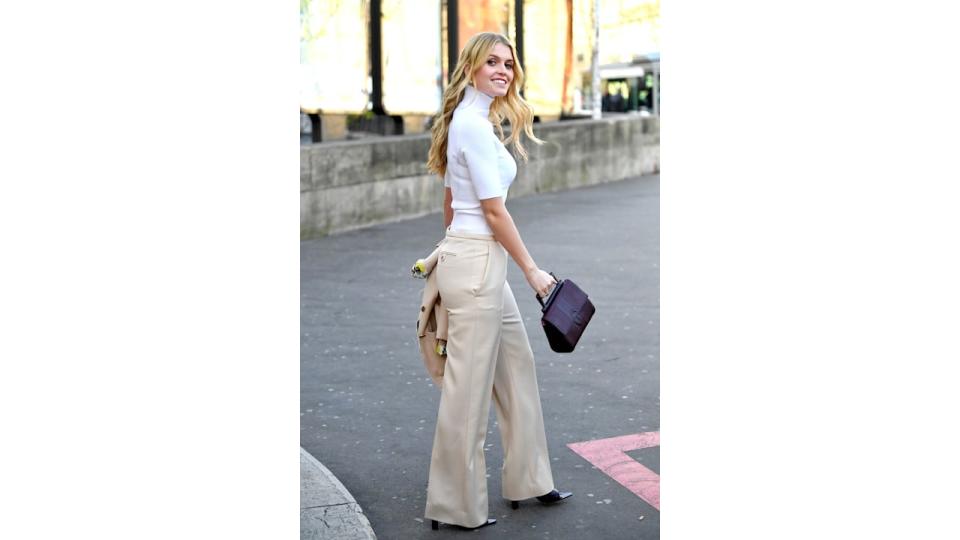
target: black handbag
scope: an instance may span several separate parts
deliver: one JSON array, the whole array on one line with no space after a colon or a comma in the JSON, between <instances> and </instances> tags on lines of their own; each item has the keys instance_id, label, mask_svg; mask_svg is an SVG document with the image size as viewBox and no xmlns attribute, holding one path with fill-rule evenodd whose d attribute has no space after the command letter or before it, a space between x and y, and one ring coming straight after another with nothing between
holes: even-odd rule
<instances>
[{"instance_id":1,"label":"black handbag","mask_svg":"<svg viewBox=\"0 0 960 540\"><path fill-rule=\"evenodd\" d=\"M545 302L539 294L535 295L542 306L543 315L541 321L551 348L555 352L561 353L572 352L577 344L582 334L595 312L595 307L589 299L587 294L572 281L568 279L559 279L551 271L550 275L558 281Z\"/></svg>"}]
</instances>

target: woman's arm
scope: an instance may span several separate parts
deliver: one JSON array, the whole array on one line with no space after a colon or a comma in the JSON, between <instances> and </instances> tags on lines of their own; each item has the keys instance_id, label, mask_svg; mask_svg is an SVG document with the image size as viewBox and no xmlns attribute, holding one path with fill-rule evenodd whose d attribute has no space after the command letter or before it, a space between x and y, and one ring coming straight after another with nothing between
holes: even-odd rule
<instances>
[{"instance_id":1,"label":"woman's arm","mask_svg":"<svg viewBox=\"0 0 960 540\"><path fill-rule=\"evenodd\" d=\"M480 201L486 221L492 230L495 238L506 250L522 270L531 288L541 296L546 297L555 282L554 278L548 273L538 268L530 255L523 242L512 218L506 208L502 197L494 197Z\"/></svg>"},{"instance_id":2,"label":"woman's arm","mask_svg":"<svg viewBox=\"0 0 960 540\"><path fill-rule=\"evenodd\" d=\"M531 288L543 297L547 295L555 282L553 277L538 268L527 250L513 221L504 204L503 189L497 165L499 143L494 135L488 121L482 119L471 121L463 125L457 134L462 140L461 152L468 168L475 192L487 223L493 232L495 238L506 250L522 270Z\"/></svg>"},{"instance_id":3,"label":"woman's arm","mask_svg":"<svg viewBox=\"0 0 960 540\"><path fill-rule=\"evenodd\" d=\"M453 218L452 199L452 190L449 186L445 188L444 207L444 227L445 229L450 227Z\"/></svg>"}]
</instances>

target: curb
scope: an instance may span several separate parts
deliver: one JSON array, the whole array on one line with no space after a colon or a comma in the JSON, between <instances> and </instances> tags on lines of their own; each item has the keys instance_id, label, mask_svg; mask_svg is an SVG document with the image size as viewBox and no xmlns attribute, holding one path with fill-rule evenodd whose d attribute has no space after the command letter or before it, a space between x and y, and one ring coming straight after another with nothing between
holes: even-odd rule
<instances>
[{"instance_id":1,"label":"curb","mask_svg":"<svg viewBox=\"0 0 960 540\"><path fill-rule=\"evenodd\" d=\"M320 462L301 447L300 452L300 540L376 540L376 536L361 507L341 482Z\"/></svg>"}]
</instances>

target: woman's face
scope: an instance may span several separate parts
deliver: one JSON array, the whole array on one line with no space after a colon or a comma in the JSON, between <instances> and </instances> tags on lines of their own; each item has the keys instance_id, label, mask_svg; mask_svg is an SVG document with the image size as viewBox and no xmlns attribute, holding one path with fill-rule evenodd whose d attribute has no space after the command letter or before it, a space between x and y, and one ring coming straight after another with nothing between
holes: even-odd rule
<instances>
[{"instance_id":1,"label":"woman's face","mask_svg":"<svg viewBox=\"0 0 960 540\"><path fill-rule=\"evenodd\" d=\"M473 76L476 88L483 93L493 97L505 96L514 78L514 59L510 48L502 43L497 43L488 54L480 68L476 70Z\"/></svg>"}]
</instances>

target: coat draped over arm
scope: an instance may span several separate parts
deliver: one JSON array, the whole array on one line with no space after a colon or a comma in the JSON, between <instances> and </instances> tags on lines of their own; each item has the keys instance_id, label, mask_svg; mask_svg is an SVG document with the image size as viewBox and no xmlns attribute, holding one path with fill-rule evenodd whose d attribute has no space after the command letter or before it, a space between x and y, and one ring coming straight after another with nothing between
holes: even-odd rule
<instances>
[{"instance_id":1,"label":"coat draped over arm","mask_svg":"<svg viewBox=\"0 0 960 540\"><path fill-rule=\"evenodd\" d=\"M448 323L448 314L442 303L439 293L436 275L434 271L439 255L440 248L438 247L425 259L419 260L413 269L414 276L426 275L426 281L422 294L419 310L417 325L417 334L419 347L426 370L437 387L441 390L446 357L446 346Z\"/></svg>"}]
</instances>

